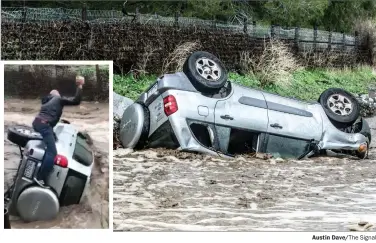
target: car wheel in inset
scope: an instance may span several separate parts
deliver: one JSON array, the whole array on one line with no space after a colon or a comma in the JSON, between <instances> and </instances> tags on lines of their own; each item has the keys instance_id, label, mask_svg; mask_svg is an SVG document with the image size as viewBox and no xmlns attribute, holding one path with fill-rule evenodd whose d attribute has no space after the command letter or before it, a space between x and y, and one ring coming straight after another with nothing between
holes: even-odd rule
<instances>
[{"instance_id":1,"label":"car wheel in inset","mask_svg":"<svg viewBox=\"0 0 376 243\"><path fill-rule=\"evenodd\" d=\"M31 128L32 127L22 126L13 126L8 129L7 135L7 139L12 142L22 147L25 147L28 141L33 140L43 140L43 138L40 133L38 133Z\"/></svg>"},{"instance_id":2,"label":"car wheel in inset","mask_svg":"<svg viewBox=\"0 0 376 243\"><path fill-rule=\"evenodd\" d=\"M224 86L228 79L228 75L226 70L221 62L217 57L210 53L201 51L199 51L191 54L186 60L183 66L183 71L197 91L210 94L216 92Z\"/></svg>"}]
</instances>

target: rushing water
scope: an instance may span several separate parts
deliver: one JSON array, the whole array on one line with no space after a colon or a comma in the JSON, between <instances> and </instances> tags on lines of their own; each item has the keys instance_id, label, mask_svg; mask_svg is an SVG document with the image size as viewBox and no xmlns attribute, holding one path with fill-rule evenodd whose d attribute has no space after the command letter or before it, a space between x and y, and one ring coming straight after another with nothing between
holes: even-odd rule
<instances>
[{"instance_id":1,"label":"rushing water","mask_svg":"<svg viewBox=\"0 0 376 243\"><path fill-rule=\"evenodd\" d=\"M114 230L119 231L332 231L367 230L376 231L371 225L376 223L376 161L376 150L372 148L369 159L364 161L347 158L322 157L299 161L287 161L263 160L241 156L235 159L227 160L214 157L168 150L148 150L135 152L126 149L114 150ZM367 227L353 227L360 222L368 222Z\"/></svg>"},{"instance_id":2,"label":"rushing water","mask_svg":"<svg viewBox=\"0 0 376 243\"><path fill-rule=\"evenodd\" d=\"M11 217L12 228L109 228L109 206L108 202L109 194L109 165L108 160L109 138L109 114L108 103L83 103L78 107L66 107L62 117L68 120L81 131L87 131L90 136L93 140L93 146L96 157L93 169L91 182L85 195L82 204L61 208L60 212L56 220L45 222L39 222L25 223L16 217ZM13 176L16 172L19 161L19 152L18 147L10 142L6 138L6 131L8 126L17 124L30 126L35 115L39 108L40 100L20 100L12 99L10 100L5 100L5 138L4 145L5 189L11 185Z\"/></svg>"}]
</instances>

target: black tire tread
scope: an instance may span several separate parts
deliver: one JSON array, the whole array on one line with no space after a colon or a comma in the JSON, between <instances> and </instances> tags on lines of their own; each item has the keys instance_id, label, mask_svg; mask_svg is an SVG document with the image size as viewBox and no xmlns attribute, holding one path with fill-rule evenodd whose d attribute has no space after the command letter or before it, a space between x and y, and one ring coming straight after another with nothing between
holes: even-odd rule
<instances>
[{"instance_id":1,"label":"black tire tread","mask_svg":"<svg viewBox=\"0 0 376 243\"><path fill-rule=\"evenodd\" d=\"M193 53L188 57L184 63L183 68L183 72L188 78L191 82L194 87L200 92L208 94L215 93L224 86L227 81L228 77L227 71L221 61L217 57L210 53L202 51L198 51ZM212 60L218 64L221 69L221 77L216 82L211 82L206 80L198 74L194 66L197 59L202 57L205 57Z\"/></svg>"},{"instance_id":2,"label":"black tire tread","mask_svg":"<svg viewBox=\"0 0 376 243\"><path fill-rule=\"evenodd\" d=\"M150 113L148 109L144 104L139 104L142 106L144 113L144 122L140 138L135 147L135 149L139 150L144 148L146 146L148 138L150 126Z\"/></svg>"},{"instance_id":3,"label":"black tire tread","mask_svg":"<svg viewBox=\"0 0 376 243\"><path fill-rule=\"evenodd\" d=\"M345 90L338 88L330 88L326 90L320 95L320 96L318 100L319 102L322 106L325 112L329 119L336 128L345 128L352 125L358 119L360 112L360 107L358 102L354 96L350 93ZM352 101L353 105L353 112L348 116L340 116L336 114L335 114L328 108L327 103L327 98L334 93L339 93L348 97Z\"/></svg>"},{"instance_id":4,"label":"black tire tread","mask_svg":"<svg viewBox=\"0 0 376 243\"><path fill-rule=\"evenodd\" d=\"M42 136L38 137L34 137L26 136L23 134L18 133L15 129L22 126L16 126L8 128L7 137L8 140L22 147L25 147L27 143L31 140L43 140ZM32 130L33 130L32 128L24 126L21 127L26 128Z\"/></svg>"}]
</instances>

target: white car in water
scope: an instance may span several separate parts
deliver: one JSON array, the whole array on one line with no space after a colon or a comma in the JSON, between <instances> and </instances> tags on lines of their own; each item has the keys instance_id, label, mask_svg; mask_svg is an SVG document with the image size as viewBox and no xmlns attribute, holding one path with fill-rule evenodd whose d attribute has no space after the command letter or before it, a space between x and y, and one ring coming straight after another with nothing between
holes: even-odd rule
<instances>
[{"instance_id":1,"label":"white car in water","mask_svg":"<svg viewBox=\"0 0 376 243\"><path fill-rule=\"evenodd\" d=\"M53 168L46 181L46 186L43 187L35 183L34 179L39 171L45 152L45 145L40 134L36 132L30 127L19 126L9 127L7 136L8 140L19 146L21 159L13 184L5 193L5 206L10 215L15 215L27 222L53 219L58 215L60 207L79 203L83 197L85 189L89 182L93 166L94 156L90 146L90 139L87 135L80 132L72 125L67 121L61 121L54 127L54 131L56 140L57 154Z\"/></svg>"}]
</instances>

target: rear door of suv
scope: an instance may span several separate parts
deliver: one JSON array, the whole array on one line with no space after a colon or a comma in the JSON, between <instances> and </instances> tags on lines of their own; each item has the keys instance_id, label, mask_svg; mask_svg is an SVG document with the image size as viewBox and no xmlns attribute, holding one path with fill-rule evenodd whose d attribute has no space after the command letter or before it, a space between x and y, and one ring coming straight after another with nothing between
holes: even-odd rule
<instances>
[{"instance_id":1,"label":"rear door of suv","mask_svg":"<svg viewBox=\"0 0 376 243\"><path fill-rule=\"evenodd\" d=\"M218 100L215 107L215 122L217 133L219 137L220 148L223 152L231 154L245 152L253 152L257 151L262 139L261 134L267 133L268 123L268 112L266 102L261 91L256 90L233 84L233 94L226 99ZM241 148L238 146L243 146L246 142L250 148L250 150L244 150L247 148Z\"/></svg>"}]
</instances>

